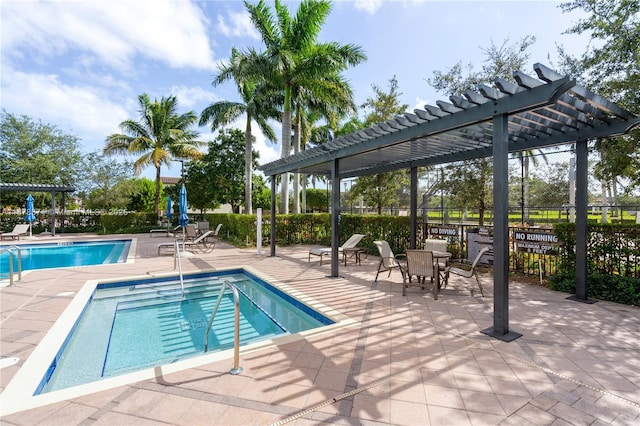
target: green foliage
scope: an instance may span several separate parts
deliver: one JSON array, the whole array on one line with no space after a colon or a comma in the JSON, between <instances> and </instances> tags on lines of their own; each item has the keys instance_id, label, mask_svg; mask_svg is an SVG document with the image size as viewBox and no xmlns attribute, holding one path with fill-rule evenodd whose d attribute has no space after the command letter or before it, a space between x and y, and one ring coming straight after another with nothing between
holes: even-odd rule
<instances>
[{"instance_id":1,"label":"green foliage","mask_svg":"<svg viewBox=\"0 0 640 426\"><path fill-rule=\"evenodd\" d=\"M640 278L628 277L618 275L602 274L592 274L587 276L587 282L588 296L592 298L604 300L630 305L640 306ZM572 294L576 294L576 282L575 273L561 273L549 277L549 287L553 290L560 291Z\"/></svg>"},{"instance_id":2,"label":"green foliage","mask_svg":"<svg viewBox=\"0 0 640 426\"><path fill-rule=\"evenodd\" d=\"M307 188L306 193L306 201L308 210L314 212L326 212L328 204L328 195L327 190L323 189Z\"/></svg>"},{"instance_id":3,"label":"green foliage","mask_svg":"<svg viewBox=\"0 0 640 426\"><path fill-rule=\"evenodd\" d=\"M85 206L90 209L103 210L108 210L118 208L125 208L129 201L129 196L124 189L122 183L129 179L133 174L132 164L127 162L122 163L112 159L107 159L105 156L98 153L90 153L84 158L82 178L78 188L83 197Z\"/></svg>"},{"instance_id":4,"label":"green foliage","mask_svg":"<svg viewBox=\"0 0 640 426\"><path fill-rule=\"evenodd\" d=\"M127 210L139 212L154 212L155 190L155 186L154 182L146 178L139 179L131 179L126 185L126 190L129 196L129 201L126 207ZM163 186L160 182L160 189L162 190Z\"/></svg>"},{"instance_id":5,"label":"green foliage","mask_svg":"<svg viewBox=\"0 0 640 426\"><path fill-rule=\"evenodd\" d=\"M477 209L479 213L479 225L483 227L484 221L484 216L487 209L492 203L492 162L485 158L484 159L472 160L452 164L446 166L446 173L447 177L443 184L443 188L450 194L453 207L468 209Z\"/></svg>"},{"instance_id":6,"label":"green foliage","mask_svg":"<svg viewBox=\"0 0 640 426\"><path fill-rule=\"evenodd\" d=\"M260 175L253 175L252 193L253 205L256 209L261 208L265 211L269 211L271 207L271 191L267 187L262 176Z\"/></svg>"},{"instance_id":7,"label":"green foliage","mask_svg":"<svg viewBox=\"0 0 640 426\"><path fill-rule=\"evenodd\" d=\"M76 136L62 133L59 129L52 125L36 121L27 116L16 116L3 110L1 114L0 131L0 181L7 183L53 184L74 186L79 180L79 166L82 160L79 141ZM2 194L2 205L22 205L28 194L23 192L8 192ZM33 194L36 208L44 208L52 202L49 194Z\"/></svg>"},{"instance_id":8,"label":"green foliage","mask_svg":"<svg viewBox=\"0 0 640 426\"><path fill-rule=\"evenodd\" d=\"M143 232L147 232L151 229L157 227L157 216L153 213L127 213L129 214L118 215L106 214L101 216L102 233L107 234L139 233Z\"/></svg>"},{"instance_id":9,"label":"green foliage","mask_svg":"<svg viewBox=\"0 0 640 426\"><path fill-rule=\"evenodd\" d=\"M389 80L389 89L387 93L379 85L372 84L372 89L376 97L368 97L361 106L365 114L364 127L368 127L395 117L397 115L402 114L408 109L408 104L402 104L400 99L402 94L399 90L396 75Z\"/></svg>"}]
</instances>

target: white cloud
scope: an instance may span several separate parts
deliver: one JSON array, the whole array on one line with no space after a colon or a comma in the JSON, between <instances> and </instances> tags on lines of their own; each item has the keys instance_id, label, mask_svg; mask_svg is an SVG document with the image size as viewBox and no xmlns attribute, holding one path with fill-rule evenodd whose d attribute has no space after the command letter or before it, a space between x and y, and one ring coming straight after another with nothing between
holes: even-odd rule
<instances>
[{"instance_id":1,"label":"white cloud","mask_svg":"<svg viewBox=\"0 0 640 426\"><path fill-rule=\"evenodd\" d=\"M382 6L383 0L356 0L354 5L356 9L363 11L372 15L376 13L378 9Z\"/></svg>"},{"instance_id":2,"label":"white cloud","mask_svg":"<svg viewBox=\"0 0 640 426\"><path fill-rule=\"evenodd\" d=\"M229 24L223 15L217 14L217 27L224 36L231 37L249 37L260 41L260 34L251 22L250 17L247 11L245 10L239 12L229 12Z\"/></svg>"},{"instance_id":3,"label":"white cloud","mask_svg":"<svg viewBox=\"0 0 640 426\"><path fill-rule=\"evenodd\" d=\"M3 54L17 58L38 56L51 57L66 53L90 55L90 60L116 68L128 70L135 68L137 55L168 64L173 68L190 67L201 69L212 69L215 65L206 30L207 20L198 6L188 1L154 0L104 0L86 1L56 1L2 2L2 24ZM84 56L80 59L86 62L88 57Z\"/></svg>"},{"instance_id":4,"label":"white cloud","mask_svg":"<svg viewBox=\"0 0 640 426\"><path fill-rule=\"evenodd\" d=\"M201 112L197 109L203 104L209 105L211 103L216 102L222 99L209 90L206 90L199 86L193 86L191 87L183 85L178 86L172 86L170 90L171 95L173 95L177 97L180 112L181 111L186 109L193 110L198 114Z\"/></svg>"},{"instance_id":5,"label":"white cloud","mask_svg":"<svg viewBox=\"0 0 640 426\"><path fill-rule=\"evenodd\" d=\"M119 103L109 100L107 92L91 86L69 85L62 83L57 75L31 74L4 68L1 89L3 94L2 103L7 112L18 115L25 115L35 120L41 120L45 123L55 125L61 132L78 136L83 150L87 152L102 149L106 136L119 131L117 124L128 118L129 114Z\"/></svg>"},{"instance_id":6,"label":"white cloud","mask_svg":"<svg viewBox=\"0 0 640 426\"><path fill-rule=\"evenodd\" d=\"M420 98L416 98L414 106L409 109L408 112L414 113L412 112L416 109L419 109L424 110L424 106L427 104L429 104L433 101L429 100L425 100Z\"/></svg>"}]
</instances>

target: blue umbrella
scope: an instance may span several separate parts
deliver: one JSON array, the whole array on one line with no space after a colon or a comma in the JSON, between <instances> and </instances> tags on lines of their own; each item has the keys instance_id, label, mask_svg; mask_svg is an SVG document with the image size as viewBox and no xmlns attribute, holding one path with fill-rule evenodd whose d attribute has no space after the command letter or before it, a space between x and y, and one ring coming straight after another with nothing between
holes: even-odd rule
<instances>
[{"instance_id":1,"label":"blue umbrella","mask_svg":"<svg viewBox=\"0 0 640 426\"><path fill-rule=\"evenodd\" d=\"M179 193L179 213L180 211L179 220L179 224L184 228L188 223L189 219L187 213L187 194L186 189L183 184Z\"/></svg>"},{"instance_id":2,"label":"blue umbrella","mask_svg":"<svg viewBox=\"0 0 640 426\"><path fill-rule=\"evenodd\" d=\"M167 209L166 213L167 223L167 233L169 232L170 224L172 217L172 201L170 196L168 196L166 201L167 203Z\"/></svg>"},{"instance_id":3,"label":"blue umbrella","mask_svg":"<svg viewBox=\"0 0 640 426\"><path fill-rule=\"evenodd\" d=\"M34 200L31 194L29 194L26 201L26 212L25 221L30 222L30 236L32 236L32 229L33 221L35 221L34 208Z\"/></svg>"}]
</instances>

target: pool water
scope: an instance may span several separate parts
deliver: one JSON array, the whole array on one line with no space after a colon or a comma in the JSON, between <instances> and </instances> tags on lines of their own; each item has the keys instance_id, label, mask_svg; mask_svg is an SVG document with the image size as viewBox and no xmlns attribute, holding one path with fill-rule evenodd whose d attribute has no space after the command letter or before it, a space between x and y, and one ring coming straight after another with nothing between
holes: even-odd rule
<instances>
[{"instance_id":1,"label":"pool water","mask_svg":"<svg viewBox=\"0 0 640 426\"><path fill-rule=\"evenodd\" d=\"M122 263L126 261L131 244L131 240L111 240L107 241L77 242L64 242L41 244L19 244L21 261L23 270L29 270L96 265L105 264ZM9 252L1 252L0 257L0 276L4 278L8 276L9 266ZM17 271L17 261L15 257L19 251L13 249L14 257L14 271Z\"/></svg>"},{"instance_id":2,"label":"pool water","mask_svg":"<svg viewBox=\"0 0 640 426\"><path fill-rule=\"evenodd\" d=\"M262 280L241 269L217 273L204 273L185 276L185 289L183 298L179 282L173 277L157 280L150 279L98 285L91 300L50 366L36 393L44 393L147 368L170 363L183 359L204 354L204 340L205 332L223 282L228 281L238 288L240 299L240 344L244 345L261 340L332 324L332 321ZM232 292L228 287L222 299L209 334L208 353L233 348L234 326L234 306Z\"/></svg>"}]
</instances>

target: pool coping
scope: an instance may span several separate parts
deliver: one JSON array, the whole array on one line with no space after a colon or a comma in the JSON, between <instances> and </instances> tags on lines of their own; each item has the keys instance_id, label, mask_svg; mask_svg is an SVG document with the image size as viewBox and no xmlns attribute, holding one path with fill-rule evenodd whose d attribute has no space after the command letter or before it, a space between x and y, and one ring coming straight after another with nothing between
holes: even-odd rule
<instances>
[{"instance_id":1,"label":"pool coping","mask_svg":"<svg viewBox=\"0 0 640 426\"><path fill-rule=\"evenodd\" d=\"M89 299L93 294L98 284L123 281L178 276L177 272L162 273L121 277L110 279L87 280L71 302L14 376L0 396L0 404L3 408L3 416L30 409L145 380L159 378L165 375L223 360L233 360L233 349L196 356L172 363L145 369L85 384L37 395L33 395L60 348L61 344L71 331L78 317L84 309ZM303 339L307 337L324 334L356 324L356 321L284 283L248 265L234 267L216 268L199 270L197 274L216 273L235 270L245 271L266 282L332 320L332 324L293 334L276 337L242 346L241 355ZM130 252L134 250L133 243Z\"/></svg>"}]
</instances>

